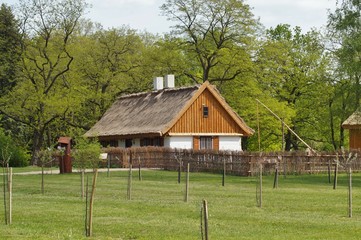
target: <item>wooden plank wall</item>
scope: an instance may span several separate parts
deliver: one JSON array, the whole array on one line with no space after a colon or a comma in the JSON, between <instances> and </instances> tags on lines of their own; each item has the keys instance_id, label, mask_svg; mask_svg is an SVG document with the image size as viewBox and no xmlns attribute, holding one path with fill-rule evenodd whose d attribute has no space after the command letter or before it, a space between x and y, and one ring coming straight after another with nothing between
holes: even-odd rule
<instances>
[{"instance_id":1,"label":"wooden plank wall","mask_svg":"<svg viewBox=\"0 0 361 240\"><path fill-rule=\"evenodd\" d=\"M183 115L170 130L169 133L240 133L244 133L243 131L232 118L227 112L224 108L213 96L207 88L195 101ZM209 112L209 116L206 118L203 117L203 105L208 106Z\"/></svg>"},{"instance_id":2,"label":"wooden plank wall","mask_svg":"<svg viewBox=\"0 0 361 240\"><path fill-rule=\"evenodd\" d=\"M349 132L349 139L350 149L361 149L361 129L350 129Z\"/></svg>"}]
</instances>

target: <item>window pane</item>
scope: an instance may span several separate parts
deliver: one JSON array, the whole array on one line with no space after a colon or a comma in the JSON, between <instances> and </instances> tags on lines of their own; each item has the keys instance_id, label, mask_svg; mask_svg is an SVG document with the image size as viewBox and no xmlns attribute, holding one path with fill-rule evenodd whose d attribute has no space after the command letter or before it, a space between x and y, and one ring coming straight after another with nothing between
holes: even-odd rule
<instances>
[{"instance_id":1,"label":"window pane","mask_svg":"<svg viewBox=\"0 0 361 240\"><path fill-rule=\"evenodd\" d=\"M212 141L212 137L200 137L200 149L212 149L213 147Z\"/></svg>"}]
</instances>

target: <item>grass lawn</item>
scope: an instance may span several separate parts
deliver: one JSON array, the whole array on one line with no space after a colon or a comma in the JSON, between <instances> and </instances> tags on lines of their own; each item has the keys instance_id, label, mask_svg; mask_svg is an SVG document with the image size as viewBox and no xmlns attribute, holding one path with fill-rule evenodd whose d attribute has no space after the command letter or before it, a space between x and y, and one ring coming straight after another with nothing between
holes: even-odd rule
<instances>
[{"instance_id":1,"label":"grass lawn","mask_svg":"<svg viewBox=\"0 0 361 240\"><path fill-rule=\"evenodd\" d=\"M111 172L110 177L105 173L99 173L94 205L93 235L91 239L200 239L200 211L203 198L208 201L209 221L209 239L359 239L361 235L361 174L354 174L353 185L353 218L348 218L347 180L345 175L339 175L338 189L334 191L326 175L316 175L280 176L278 189L273 189L273 176L263 176L263 208L256 207L256 177L227 176L225 186L222 188L222 176L216 174L190 173L190 183L189 202L184 202L185 183L184 185L185 174L182 175L182 183L178 185L176 171L142 171L143 181L138 180L137 172L133 172L132 200L127 200L127 171ZM84 232L84 215L85 203L80 196L80 174L75 173L62 175L45 175L45 195L41 194L41 175L13 175L13 225L4 225L3 203L0 207L0 239L86 239ZM3 195L0 199L3 202Z\"/></svg>"}]
</instances>

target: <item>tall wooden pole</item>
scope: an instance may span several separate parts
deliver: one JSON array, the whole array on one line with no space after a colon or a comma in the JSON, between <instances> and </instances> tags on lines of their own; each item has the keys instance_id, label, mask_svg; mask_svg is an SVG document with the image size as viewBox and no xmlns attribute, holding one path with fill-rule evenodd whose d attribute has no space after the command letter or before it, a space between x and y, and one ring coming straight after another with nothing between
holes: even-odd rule
<instances>
[{"instance_id":1,"label":"tall wooden pole","mask_svg":"<svg viewBox=\"0 0 361 240\"><path fill-rule=\"evenodd\" d=\"M140 156L138 156L138 177L139 181L142 181L141 168L141 163Z\"/></svg>"},{"instance_id":2,"label":"tall wooden pole","mask_svg":"<svg viewBox=\"0 0 361 240\"><path fill-rule=\"evenodd\" d=\"M225 186L225 182L226 172L226 161L224 155L223 158L223 173L222 182L222 186Z\"/></svg>"},{"instance_id":3,"label":"tall wooden pole","mask_svg":"<svg viewBox=\"0 0 361 240\"><path fill-rule=\"evenodd\" d=\"M88 238L89 234L89 224L88 217L89 219L88 212L88 195L89 183L89 179L87 175L86 188L86 192L85 209L85 233Z\"/></svg>"},{"instance_id":4,"label":"tall wooden pole","mask_svg":"<svg viewBox=\"0 0 361 240\"><path fill-rule=\"evenodd\" d=\"M338 173L338 157L335 165L334 176L334 180L333 189L336 189L337 187L337 179L338 175L337 177Z\"/></svg>"},{"instance_id":5,"label":"tall wooden pole","mask_svg":"<svg viewBox=\"0 0 361 240\"><path fill-rule=\"evenodd\" d=\"M12 180L13 172L12 174L12 169L10 166L9 171L8 183L9 185L9 224L13 223L12 222Z\"/></svg>"},{"instance_id":6,"label":"tall wooden pole","mask_svg":"<svg viewBox=\"0 0 361 240\"><path fill-rule=\"evenodd\" d=\"M287 125L282 119L269 108L259 100L257 98L256 101L262 105L264 107L273 115L279 120L282 122L283 122L284 126L292 133L307 147L313 152L315 152L314 149L309 146L302 138Z\"/></svg>"},{"instance_id":7,"label":"tall wooden pole","mask_svg":"<svg viewBox=\"0 0 361 240\"><path fill-rule=\"evenodd\" d=\"M92 187L92 190L90 198L89 213L89 238L92 234L92 230L93 214L93 207L95 191L96 187L96 183L98 172L98 171L96 168L94 172Z\"/></svg>"},{"instance_id":8,"label":"tall wooden pole","mask_svg":"<svg viewBox=\"0 0 361 240\"><path fill-rule=\"evenodd\" d=\"M259 113L259 105L257 102L257 121L258 137L258 147L260 153L261 151L261 147L260 132L260 128Z\"/></svg>"},{"instance_id":9,"label":"tall wooden pole","mask_svg":"<svg viewBox=\"0 0 361 240\"><path fill-rule=\"evenodd\" d=\"M84 177L85 173L84 175L85 170L83 167L81 170L81 176L80 174L81 180L81 198L84 199L84 194L85 196L84 191L85 193L84 188Z\"/></svg>"},{"instance_id":10,"label":"tall wooden pole","mask_svg":"<svg viewBox=\"0 0 361 240\"><path fill-rule=\"evenodd\" d=\"M205 200L203 200L204 219L204 226L205 240L208 240L209 239L208 234L208 208L207 201Z\"/></svg>"},{"instance_id":11,"label":"tall wooden pole","mask_svg":"<svg viewBox=\"0 0 361 240\"><path fill-rule=\"evenodd\" d=\"M351 163L348 170L349 174L349 182L348 187L349 192L348 190L349 195L348 197L349 203L349 216L351 219L352 215L352 172Z\"/></svg>"},{"instance_id":12,"label":"tall wooden pole","mask_svg":"<svg viewBox=\"0 0 361 240\"><path fill-rule=\"evenodd\" d=\"M8 177L7 174L8 174L6 170L7 169L4 165L3 168L3 191L4 207L4 217L6 226L8 224L8 220L7 205L7 193L6 195L7 189L6 190L7 185L7 181L8 183L7 178Z\"/></svg>"},{"instance_id":13,"label":"tall wooden pole","mask_svg":"<svg viewBox=\"0 0 361 240\"><path fill-rule=\"evenodd\" d=\"M185 202L188 202L189 194L189 175L190 165L191 164L187 163L187 168L186 181L186 185L185 198Z\"/></svg>"},{"instance_id":14,"label":"tall wooden pole","mask_svg":"<svg viewBox=\"0 0 361 240\"><path fill-rule=\"evenodd\" d=\"M130 200L131 200L132 196L131 198L132 178L132 160L130 159L129 167L128 180L127 195L127 199Z\"/></svg>"},{"instance_id":15,"label":"tall wooden pole","mask_svg":"<svg viewBox=\"0 0 361 240\"><path fill-rule=\"evenodd\" d=\"M262 183L262 179L263 181L262 176L263 174L262 163L260 163L260 171L259 169L260 173L260 180L259 178L260 182L260 188L259 197L260 195L259 203L259 207L262 208L262 186L263 188Z\"/></svg>"}]
</instances>

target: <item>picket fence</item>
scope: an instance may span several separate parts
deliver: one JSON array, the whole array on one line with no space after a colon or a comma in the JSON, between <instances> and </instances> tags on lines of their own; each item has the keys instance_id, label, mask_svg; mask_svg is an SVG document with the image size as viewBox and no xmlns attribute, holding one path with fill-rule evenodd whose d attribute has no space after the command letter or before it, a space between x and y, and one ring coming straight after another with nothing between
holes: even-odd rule
<instances>
[{"instance_id":1,"label":"picket fence","mask_svg":"<svg viewBox=\"0 0 361 240\"><path fill-rule=\"evenodd\" d=\"M239 152L203 150L198 151L194 150L174 149L159 147L143 147L141 148L107 148L102 150L108 154L107 159L100 162L100 167L107 167L128 168L130 163L135 167L164 169L165 170L185 170L188 163L190 164L190 171L195 172L204 172L221 173L226 170L227 174L245 176L251 176L258 173L260 164L262 164L263 174L273 174L277 169L280 174L309 174L326 173L333 170L337 162L339 163L339 171L343 171L348 159L352 159L351 165L354 172L361 170L361 152L321 152L312 154L304 151L290 152L270 152L266 153L260 152Z\"/></svg>"}]
</instances>

